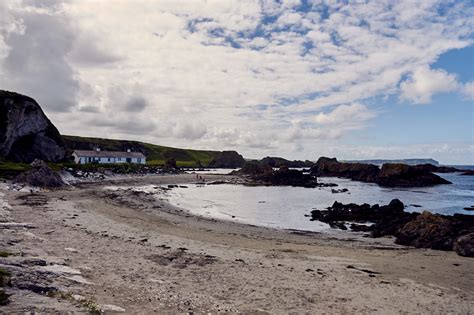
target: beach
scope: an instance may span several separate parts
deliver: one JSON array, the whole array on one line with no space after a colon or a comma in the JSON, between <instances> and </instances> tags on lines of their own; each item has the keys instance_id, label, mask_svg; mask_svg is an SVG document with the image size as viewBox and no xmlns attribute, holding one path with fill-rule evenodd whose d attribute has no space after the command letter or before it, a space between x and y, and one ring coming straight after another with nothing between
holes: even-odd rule
<instances>
[{"instance_id":1,"label":"beach","mask_svg":"<svg viewBox=\"0 0 474 315\"><path fill-rule=\"evenodd\" d=\"M60 190L31 192L10 190L5 183L0 187L3 224L1 230L1 250L14 254L0 259L0 267L11 272L12 286L5 289L11 295L9 304L0 308L1 313L36 311L49 313L69 311L73 312L138 313L195 313L295 314L374 313L384 314L415 313L444 314L471 314L474 307L474 260L450 252L421 249L395 245L392 238L368 239L361 234L345 232L323 233L273 229L196 216L169 204L158 193L134 191L130 186L151 185L158 192L169 184L185 185L196 180L194 173L164 176L144 176L77 184ZM207 180L229 179L229 175L206 175Z\"/></svg>"}]
</instances>

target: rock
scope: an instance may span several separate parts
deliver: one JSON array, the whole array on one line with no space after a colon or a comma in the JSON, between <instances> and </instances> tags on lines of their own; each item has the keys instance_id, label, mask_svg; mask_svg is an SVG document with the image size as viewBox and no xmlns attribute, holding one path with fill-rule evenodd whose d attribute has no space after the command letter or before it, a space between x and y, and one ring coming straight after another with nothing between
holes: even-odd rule
<instances>
[{"instance_id":1,"label":"rock","mask_svg":"<svg viewBox=\"0 0 474 315\"><path fill-rule=\"evenodd\" d=\"M294 161L287 160L283 158L279 157L270 157L268 156L259 161L260 166L261 165L267 165L273 167L278 167L285 166L294 168L298 168L311 167L315 164L312 162L307 160L305 161L294 160Z\"/></svg>"},{"instance_id":2,"label":"rock","mask_svg":"<svg viewBox=\"0 0 474 315\"><path fill-rule=\"evenodd\" d=\"M311 174L317 176L342 177L354 180L366 182L376 183L382 186L393 187L415 187L430 186L440 184L450 184L450 182L431 172L433 170L439 170L440 168L430 164L413 166L402 164L384 164L380 170L377 166L371 164L355 163L343 163L339 162L334 158L321 157L311 169Z\"/></svg>"},{"instance_id":3,"label":"rock","mask_svg":"<svg viewBox=\"0 0 474 315\"><path fill-rule=\"evenodd\" d=\"M35 160L31 165L31 169L17 176L14 180L14 182L27 184L33 186L48 188L56 188L61 187L66 185L59 174L55 172L45 163L43 161Z\"/></svg>"},{"instance_id":4,"label":"rock","mask_svg":"<svg viewBox=\"0 0 474 315\"><path fill-rule=\"evenodd\" d=\"M315 176L303 173L302 171L291 169L285 166L275 171L270 165L264 165L254 162L247 162L240 170L232 172L233 175L245 175L253 181L249 184L255 185L288 186L295 186L313 188L318 186L317 180Z\"/></svg>"},{"instance_id":5,"label":"rock","mask_svg":"<svg viewBox=\"0 0 474 315\"><path fill-rule=\"evenodd\" d=\"M230 174L235 175L248 175L253 176L262 175L267 173L271 173L273 170L271 166L267 165L262 165L256 162L246 162L241 168L240 170L234 171Z\"/></svg>"},{"instance_id":6,"label":"rock","mask_svg":"<svg viewBox=\"0 0 474 315\"><path fill-rule=\"evenodd\" d=\"M429 212L425 211L413 220L405 224L396 234L396 238L395 243L403 245L408 245L423 248L427 248L443 250L452 250L455 236L454 225L453 221L438 215L435 215Z\"/></svg>"},{"instance_id":7,"label":"rock","mask_svg":"<svg viewBox=\"0 0 474 315\"><path fill-rule=\"evenodd\" d=\"M453 167L443 166L438 166L428 163L424 164L420 164L415 166L418 170L422 170L430 172L439 173L451 173L463 171L461 170Z\"/></svg>"},{"instance_id":8,"label":"rock","mask_svg":"<svg viewBox=\"0 0 474 315\"><path fill-rule=\"evenodd\" d=\"M162 172L169 173L176 173L178 170L178 168L176 160L173 158L169 158L171 159L166 160L164 167L162 168Z\"/></svg>"},{"instance_id":9,"label":"rock","mask_svg":"<svg viewBox=\"0 0 474 315\"><path fill-rule=\"evenodd\" d=\"M220 152L209 164L209 167L220 168L238 168L242 167L245 163L244 157L235 151L222 151L224 152Z\"/></svg>"},{"instance_id":10,"label":"rock","mask_svg":"<svg viewBox=\"0 0 474 315\"><path fill-rule=\"evenodd\" d=\"M441 184L451 184L450 182L426 170L422 167L402 164L384 164L381 169L377 177L375 182L382 186L395 187L416 187L431 186Z\"/></svg>"},{"instance_id":11,"label":"rock","mask_svg":"<svg viewBox=\"0 0 474 315\"><path fill-rule=\"evenodd\" d=\"M31 98L17 93L0 90L0 157L19 162L30 163L36 159L54 162L60 161L66 157L66 150L64 142L56 127L51 123L35 100Z\"/></svg>"},{"instance_id":12,"label":"rock","mask_svg":"<svg viewBox=\"0 0 474 315\"><path fill-rule=\"evenodd\" d=\"M377 166L371 164L355 163L344 163L338 162L336 158L320 157L317 162L311 169L311 174L319 177L323 176L332 177L341 177L348 178L359 181L368 182L374 182L380 170Z\"/></svg>"},{"instance_id":13,"label":"rock","mask_svg":"<svg viewBox=\"0 0 474 315\"><path fill-rule=\"evenodd\" d=\"M466 176L474 176L474 170L466 170L468 171L464 171L461 175Z\"/></svg>"},{"instance_id":14,"label":"rock","mask_svg":"<svg viewBox=\"0 0 474 315\"><path fill-rule=\"evenodd\" d=\"M387 235L392 235L400 229L404 225L418 215L418 214L404 212L404 205L399 199L393 199L388 205L380 206L377 204L371 206L367 203L359 205L353 203L347 204L336 202L326 210L313 210L311 213L311 220L318 220L324 222L329 223L331 227L341 228L335 223L344 221L355 222L371 222L375 224L370 225L351 224L351 230L358 231L371 232L371 237L379 237Z\"/></svg>"},{"instance_id":15,"label":"rock","mask_svg":"<svg viewBox=\"0 0 474 315\"><path fill-rule=\"evenodd\" d=\"M288 169L288 167L282 167L276 171L267 172L261 175L255 176L257 177L253 178L265 184L276 186L295 186L312 188L317 186L317 181L316 177L308 174L305 174L301 171L296 170L292 169Z\"/></svg>"},{"instance_id":16,"label":"rock","mask_svg":"<svg viewBox=\"0 0 474 315\"><path fill-rule=\"evenodd\" d=\"M470 257L474 257L474 233L471 233L457 238L454 242L453 248L455 252L462 256Z\"/></svg>"},{"instance_id":17,"label":"rock","mask_svg":"<svg viewBox=\"0 0 474 315\"><path fill-rule=\"evenodd\" d=\"M346 188L342 188L344 189L331 189L331 193L335 194L336 193L343 193L348 192L348 189Z\"/></svg>"}]
</instances>

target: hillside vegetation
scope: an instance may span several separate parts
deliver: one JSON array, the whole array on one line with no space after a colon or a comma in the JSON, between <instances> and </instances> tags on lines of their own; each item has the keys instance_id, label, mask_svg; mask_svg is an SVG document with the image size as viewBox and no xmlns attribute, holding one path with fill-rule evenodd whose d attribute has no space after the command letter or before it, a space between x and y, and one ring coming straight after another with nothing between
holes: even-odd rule
<instances>
[{"instance_id":1,"label":"hillside vegetation","mask_svg":"<svg viewBox=\"0 0 474 315\"><path fill-rule=\"evenodd\" d=\"M63 135L63 138L69 151L72 153L73 150L93 150L99 146L101 150L112 151L125 151L129 149L136 152L142 152L147 158L147 164L164 164L166 160L173 158L177 161L178 166L189 166L191 167L200 165L206 166L221 152L217 151L196 150L188 149L181 149L145 143L137 141L120 140L84 137Z\"/></svg>"}]
</instances>

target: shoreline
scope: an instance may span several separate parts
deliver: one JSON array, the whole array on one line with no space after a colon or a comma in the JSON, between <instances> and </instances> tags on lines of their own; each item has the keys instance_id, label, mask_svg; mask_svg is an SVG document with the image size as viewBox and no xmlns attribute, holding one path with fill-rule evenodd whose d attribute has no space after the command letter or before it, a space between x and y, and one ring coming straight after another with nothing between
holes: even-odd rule
<instances>
[{"instance_id":1,"label":"shoreline","mask_svg":"<svg viewBox=\"0 0 474 315\"><path fill-rule=\"evenodd\" d=\"M33 273L60 291L81 296L98 307L111 313L124 309L126 313L151 312L170 313L243 312L256 314L297 312L324 313L344 312L373 313L423 312L433 313L450 312L468 314L474 307L473 259L458 256L453 252L447 252L410 248L393 244L391 238L369 239L348 234L340 238L320 233L282 230L196 216L145 193L135 193L130 191L106 192L101 188L111 185L124 186L142 184L158 185L188 183L196 174L171 175L108 180L96 183L78 183L74 188L32 194L1 189L12 209L9 214L11 222L33 222L37 227L33 229L2 229L2 249L22 254L1 259L2 268L11 268L16 278L12 263L23 266L22 273ZM53 298L24 290L17 290L13 285L10 305L0 307L2 311L22 311L45 308L50 311L83 310L86 304L79 298ZM40 273L42 267L65 266L78 271L75 275L58 272ZM24 261L32 258L44 260L47 266L28 265ZM224 175L205 175L211 177L222 178Z\"/></svg>"}]
</instances>

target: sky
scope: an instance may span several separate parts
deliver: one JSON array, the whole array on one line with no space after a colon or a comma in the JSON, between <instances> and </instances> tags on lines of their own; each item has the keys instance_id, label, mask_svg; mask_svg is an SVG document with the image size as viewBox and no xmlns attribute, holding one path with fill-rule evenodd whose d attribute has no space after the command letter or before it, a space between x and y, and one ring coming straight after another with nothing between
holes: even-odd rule
<instances>
[{"instance_id":1,"label":"sky","mask_svg":"<svg viewBox=\"0 0 474 315\"><path fill-rule=\"evenodd\" d=\"M236 150L248 158L279 156L291 159L315 160L320 156L334 156L341 159L402 158L434 158L445 164L474 164L474 5L472 1L411 1L231 0L117 0L113 1L85 0L5 0L0 2L0 88L34 97L62 134L135 140L176 147L219 150Z\"/></svg>"}]
</instances>

